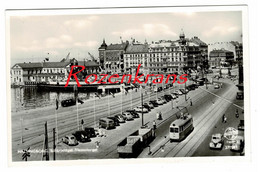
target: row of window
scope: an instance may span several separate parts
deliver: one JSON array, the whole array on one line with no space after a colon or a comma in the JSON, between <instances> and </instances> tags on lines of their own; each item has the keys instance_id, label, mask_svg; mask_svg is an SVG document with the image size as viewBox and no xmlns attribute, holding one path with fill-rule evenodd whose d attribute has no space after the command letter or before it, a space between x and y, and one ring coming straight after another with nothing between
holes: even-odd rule
<instances>
[{"instance_id":1,"label":"row of window","mask_svg":"<svg viewBox=\"0 0 260 172\"><path fill-rule=\"evenodd\" d=\"M132 59L139 57L159 57L174 56L183 56L181 55L187 56L188 53L184 52L185 53L181 52L179 53L160 53L144 54L125 54L124 57L127 58L127 57L130 58L134 58Z\"/></svg>"},{"instance_id":2,"label":"row of window","mask_svg":"<svg viewBox=\"0 0 260 172\"><path fill-rule=\"evenodd\" d=\"M192 125L192 119L191 119L187 121L184 125L177 127L178 126L170 128L170 132L177 133L181 133L181 132L186 130L188 127Z\"/></svg>"}]
</instances>

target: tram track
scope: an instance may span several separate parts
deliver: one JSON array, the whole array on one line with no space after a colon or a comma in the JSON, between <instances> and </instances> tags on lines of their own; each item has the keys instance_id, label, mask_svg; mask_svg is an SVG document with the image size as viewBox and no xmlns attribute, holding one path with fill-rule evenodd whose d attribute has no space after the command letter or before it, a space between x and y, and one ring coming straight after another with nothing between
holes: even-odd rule
<instances>
[{"instance_id":1,"label":"tram track","mask_svg":"<svg viewBox=\"0 0 260 172\"><path fill-rule=\"evenodd\" d=\"M78 129L77 128L77 126L73 127L71 127L72 122L70 121L76 117L70 117L72 116L68 113L63 113L66 115L61 118L64 120L60 121L59 117L58 120L59 125L61 123L66 125L62 125L62 128L58 127L59 131L59 137L66 135L66 134L72 130ZM25 138L26 143L27 142L34 139L35 137L39 137L38 138L43 136L43 129L39 129L39 122L35 124L27 127L30 128L34 129L33 131L35 131L34 133L29 134L29 136ZM88 116L87 117L88 113L92 113L94 110L89 107L85 107L87 108L83 108L79 109L79 118L84 118L84 117L88 119L86 125L87 125L91 126L94 122L94 121L93 117ZM100 110L95 110L98 115L97 114L97 119L100 117L105 117L107 112L106 108L101 109L107 105L102 105ZM111 110L111 115L118 113L118 109L117 108L121 106L118 102L121 101L119 97L120 96L117 97L118 101L114 103L116 104L111 106L116 110ZM41 137L40 141L34 143L30 143L29 147L36 148L42 146L42 139ZM140 97L136 97L134 98L133 99L133 106L139 105L141 100L140 101ZM50 128L55 127L55 122L54 117L53 119L48 121L48 128ZM157 93L153 93L149 96L144 96L145 101L155 98ZM132 106L128 103L130 102L123 101L123 105L124 107L128 107ZM19 142L20 138L15 138L17 139L13 139L14 142ZM159 93L158 92L158 96L162 96L164 93L163 91ZM53 137L49 137L49 142L51 142ZM171 91L172 90L176 88L170 87ZM49 136L50 134L50 129L48 132ZM73 111L76 112L75 108ZM18 131L19 133L19 129L17 129ZM38 129L38 131L36 130L37 131L34 130ZM92 120L88 120L91 119L92 117Z\"/></svg>"}]
</instances>

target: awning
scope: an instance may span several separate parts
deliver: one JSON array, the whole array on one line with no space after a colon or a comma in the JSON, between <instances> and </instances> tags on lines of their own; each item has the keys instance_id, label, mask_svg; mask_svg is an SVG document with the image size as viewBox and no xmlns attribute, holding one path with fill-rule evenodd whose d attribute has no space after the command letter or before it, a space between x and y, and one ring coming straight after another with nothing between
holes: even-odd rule
<instances>
[{"instance_id":1,"label":"awning","mask_svg":"<svg viewBox=\"0 0 260 172\"><path fill-rule=\"evenodd\" d=\"M109 63L110 62L105 62L105 65Z\"/></svg>"}]
</instances>

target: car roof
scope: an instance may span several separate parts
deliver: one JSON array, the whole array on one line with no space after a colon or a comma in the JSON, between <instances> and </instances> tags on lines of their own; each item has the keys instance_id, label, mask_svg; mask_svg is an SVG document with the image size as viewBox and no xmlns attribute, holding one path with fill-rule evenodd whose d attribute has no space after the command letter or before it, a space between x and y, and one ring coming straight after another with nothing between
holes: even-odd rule
<instances>
[{"instance_id":1,"label":"car roof","mask_svg":"<svg viewBox=\"0 0 260 172\"><path fill-rule=\"evenodd\" d=\"M221 137L223 135L220 133L215 133L217 134L213 134L212 137Z\"/></svg>"}]
</instances>

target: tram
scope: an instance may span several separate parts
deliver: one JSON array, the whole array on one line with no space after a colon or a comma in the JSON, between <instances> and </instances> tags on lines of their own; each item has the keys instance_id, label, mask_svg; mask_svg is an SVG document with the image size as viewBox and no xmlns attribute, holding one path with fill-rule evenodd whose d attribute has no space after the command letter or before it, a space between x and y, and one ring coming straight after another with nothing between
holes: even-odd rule
<instances>
[{"instance_id":1,"label":"tram","mask_svg":"<svg viewBox=\"0 0 260 172\"><path fill-rule=\"evenodd\" d=\"M193 130L194 128L193 123L193 119L191 115L187 113L184 114L182 113L179 118L174 121L170 124L169 131L170 139L171 143L173 141L181 141L187 137Z\"/></svg>"}]
</instances>

